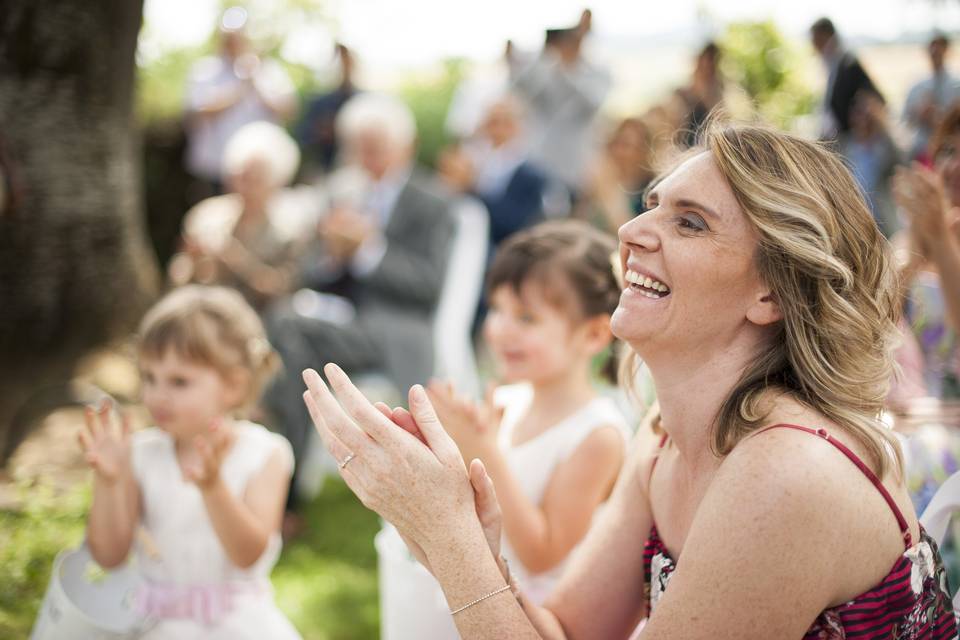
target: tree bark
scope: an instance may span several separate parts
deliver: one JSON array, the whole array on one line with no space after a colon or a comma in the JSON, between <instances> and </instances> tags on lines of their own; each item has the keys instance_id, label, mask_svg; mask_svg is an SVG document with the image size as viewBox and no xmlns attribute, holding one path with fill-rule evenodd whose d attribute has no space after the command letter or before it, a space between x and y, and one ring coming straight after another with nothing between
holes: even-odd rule
<instances>
[{"instance_id":1,"label":"tree bark","mask_svg":"<svg viewBox=\"0 0 960 640\"><path fill-rule=\"evenodd\" d=\"M131 118L136 44L142 16L142 0L0 0L0 177L5 185L0 194L0 466L7 459L23 433L10 434L12 417L26 399L45 386L64 383L83 354L130 330L157 288L156 266L144 239L139 144Z\"/></svg>"}]
</instances>

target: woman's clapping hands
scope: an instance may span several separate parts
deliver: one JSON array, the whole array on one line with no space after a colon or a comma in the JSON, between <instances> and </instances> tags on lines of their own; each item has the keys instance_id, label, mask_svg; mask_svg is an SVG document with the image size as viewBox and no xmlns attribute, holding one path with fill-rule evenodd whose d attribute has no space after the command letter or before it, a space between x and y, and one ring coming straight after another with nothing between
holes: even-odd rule
<instances>
[{"instance_id":1,"label":"woman's clapping hands","mask_svg":"<svg viewBox=\"0 0 960 640\"><path fill-rule=\"evenodd\" d=\"M480 525L494 557L500 558L501 516L492 481L479 460L473 460L467 469L456 445L446 432L423 388L417 385L409 393L410 411L400 408L391 409L383 403L371 404L336 365L329 364L324 370L330 383L329 389L316 371L309 369L302 374L307 387L304 397L312 419L325 444L340 466L341 476L362 502L394 525L417 558L429 569L429 561L423 547L445 536L455 535L458 527Z\"/></svg>"}]
</instances>

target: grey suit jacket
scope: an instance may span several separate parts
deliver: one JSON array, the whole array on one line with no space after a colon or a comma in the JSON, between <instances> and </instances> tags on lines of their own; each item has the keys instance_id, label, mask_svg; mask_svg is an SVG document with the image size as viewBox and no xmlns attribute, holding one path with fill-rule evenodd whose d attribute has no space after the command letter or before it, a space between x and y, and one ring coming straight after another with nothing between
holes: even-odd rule
<instances>
[{"instance_id":1,"label":"grey suit jacket","mask_svg":"<svg viewBox=\"0 0 960 640\"><path fill-rule=\"evenodd\" d=\"M385 371L404 393L413 384L426 382L432 373L434 360L432 331L433 316L440 294L456 224L452 209L453 199L439 186L415 171L399 195L385 230L387 250L377 268L359 280L357 298L358 320L385 355Z\"/></svg>"}]
</instances>

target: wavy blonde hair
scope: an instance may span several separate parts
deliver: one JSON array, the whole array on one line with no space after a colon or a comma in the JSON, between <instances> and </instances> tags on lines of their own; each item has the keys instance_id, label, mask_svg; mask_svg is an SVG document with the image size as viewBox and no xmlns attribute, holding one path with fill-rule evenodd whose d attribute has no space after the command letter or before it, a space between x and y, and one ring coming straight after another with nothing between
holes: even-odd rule
<instances>
[{"instance_id":1,"label":"wavy blonde hair","mask_svg":"<svg viewBox=\"0 0 960 640\"><path fill-rule=\"evenodd\" d=\"M872 468L883 478L893 460L898 474L902 468L902 455L895 437L878 421L894 370L893 354L898 338L897 282L889 245L877 227L851 173L838 156L821 145L761 126L724 124L714 119L704 130L696 152L709 151L759 238L754 257L757 269L784 316L767 348L747 367L719 410L714 424L713 447L717 455L726 455L745 437L762 426L766 418L761 401L768 389L780 389L839 425L865 448ZM636 361L624 373L635 371Z\"/></svg>"}]
</instances>

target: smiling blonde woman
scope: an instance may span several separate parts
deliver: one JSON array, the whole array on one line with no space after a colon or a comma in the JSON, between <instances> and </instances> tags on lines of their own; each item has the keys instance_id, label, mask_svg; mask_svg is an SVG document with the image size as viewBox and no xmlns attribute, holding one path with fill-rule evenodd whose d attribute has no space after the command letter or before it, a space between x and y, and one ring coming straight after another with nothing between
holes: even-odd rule
<instances>
[{"instance_id":1,"label":"smiling blonde woman","mask_svg":"<svg viewBox=\"0 0 960 640\"><path fill-rule=\"evenodd\" d=\"M877 419L891 374L896 315L895 281L888 249L847 169L835 155L813 143L760 127L712 123L699 148L650 189L647 212L620 228L620 261L627 283L610 325L648 366L656 388L662 437L654 447L639 439L621 473L608 510L594 527L544 608L509 595L509 573L500 561L496 499L480 461L465 467L419 387L410 390L411 415L370 405L335 365L325 369L336 399L313 370L305 373L307 402L322 437L342 465L342 476L365 504L393 522L442 585L463 638L628 638L645 617L641 639L898 638L954 638L957 633L938 550L919 526L905 489L898 445Z\"/></svg>"}]
</instances>

